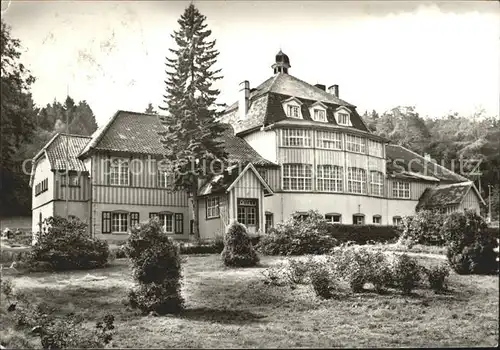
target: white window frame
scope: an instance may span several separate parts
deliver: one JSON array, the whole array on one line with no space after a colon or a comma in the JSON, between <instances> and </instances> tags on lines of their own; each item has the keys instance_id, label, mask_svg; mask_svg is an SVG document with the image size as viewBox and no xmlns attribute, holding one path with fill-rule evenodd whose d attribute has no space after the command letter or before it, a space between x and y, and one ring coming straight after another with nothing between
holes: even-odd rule
<instances>
[{"instance_id":1,"label":"white window frame","mask_svg":"<svg viewBox=\"0 0 500 350\"><path fill-rule=\"evenodd\" d=\"M371 195L376 196L383 196L384 192L384 175L382 172L378 171L370 171L370 191Z\"/></svg>"},{"instance_id":2,"label":"white window frame","mask_svg":"<svg viewBox=\"0 0 500 350\"><path fill-rule=\"evenodd\" d=\"M171 176L173 175L167 172L159 170L157 174L158 178L158 187L168 189L172 187L172 181Z\"/></svg>"},{"instance_id":3,"label":"white window frame","mask_svg":"<svg viewBox=\"0 0 500 350\"><path fill-rule=\"evenodd\" d=\"M316 147L321 149L342 150L342 138L341 134L337 132L323 131L316 131Z\"/></svg>"},{"instance_id":4,"label":"white window frame","mask_svg":"<svg viewBox=\"0 0 500 350\"><path fill-rule=\"evenodd\" d=\"M366 153L366 144L365 139L361 137L356 135L347 134L345 135L346 145L346 150L350 152L359 153L363 154Z\"/></svg>"},{"instance_id":5,"label":"white window frame","mask_svg":"<svg viewBox=\"0 0 500 350\"><path fill-rule=\"evenodd\" d=\"M330 223L333 224L341 224L342 222L342 215L340 214L326 214L325 216L325 220ZM338 218L338 222L337 220L334 220L334 218Z\"/></svg>"},{"instance_id":6,"label":"white window frame","mask_svg":"<svg viewBox=\"0 0 500 350\"><path fill-rule=\"evenodd\" d=\"M111 163L109 168L110 172L109 177L110 175L110 185L128 186L130 181L129 180L130 176L129 169L129 160L120 158L112 158Z\"/></svg>"},{"instance_id":7,"label":"white window frame","mask_svg":"<svg viewBox=\"0 0 500 350\"><path fill-rule=\"evenodd\" d=\"M402 224L402 217L398 216L394 216L393 219L393 226L398 226Z\"/></svg>"},{"instance_id":8,"label":"white window frame","mask_svg":"<svg viewBox=\"0 0 500 350\"><path fill-rule=\"evenodd\" d=\"M282 129L282 147L304 147L311 148L311 130L307 129Z\"/></svg>"},{"instance_id":9,"label":"white window frame","mask_svg":"<svg viewBox=\"0 0 500 350\"><path fill-rule=\"evenodd\" d=\"M382 219L381 215L373 215L372 219L372 223L376 225L381 225L382 221L381 219ZM378 222L374 222L376 221L376 218Z\"/></svg>"},{"instance_id":10,"label":"white window frame","mask_svg":"<svg viewBox=\"0 0 500 350\"><path fill-rule=\"evenodd\" d=\"M351 112L350 110L344 107L340 107L335 111L334 115L338 125L345 126L352 126L351 119L350 121Z\"/></svg>"},{"instance_id":11,"label":"white window frame","mask_svg":"<svg viewBox=\"0 0 500 350\"><path fill-rule=\"evenodd\" d=\"M360 214L354 214L353 217L353 224L356 225L364 225L366 224L365 220L365 216ZM361 222L361 223L358 222L359 218Z\"/></svg>"},{"instance_id":12,"label":"white window frame","mask_svg":"<svg viewBox=\"0 0 500 350\"><path fill-rule=\"evenodd\" d=\"M369 155L375 156L378 157L383 157L383 143L377 141L371 140L369 140L368 145L368 151Z\"/></svg>"},{"instance_id":13,"label":"white window frame","mask_svg":"<svg viewBox=\"0 0 500 350\"><path fill-rule=\"evenodd\" d=\"M220 203L218 195L213 197L207 197L206 200L206 215L207 219L219 218L220 216Z\"/></svg>"},{"instance_id":14,"label":"white window frame","mask_svg":"<svg viewBox=\"0 0 500 350\"><path fill-rule=\"evenodd\" d=\"M317 191L326 192L343 192L343 167L334 165L317 165L316 180L316 187Z\"/></svg>"},{"instance_id":15,"label":"white window frame","mask_svg":"<svg viewBox=\"0 0 500 350\"><path fill-rule=\"evenodd\" d=\"M159 221L165 233L172 234L174 233L174 214L172 213L159 213L158 216Z\"/></svg>"},{"instance_id":16,"label":"white window frame","mask_svg":"<svg viewBox=\"0 0 500 350\"><path fill-rule=\"evenodd\" d=\"M128 231L128 213L116 213L112 212L111 215L111 232L114 233L127 233Z\"/></svg>"},{"instance_id":17,"label":"white window frame","mask_svg":"<svg viewBox=\"0 0 500 350\"><path fill-rule=\"evenodd\" d=\"M282 165L282 187L284 191L312 191L313 176L312 171L312 164L287 163Z\"/></svg>"},{"instance_id":18,"label":"white window frame","mask_svg":"<svg viewBox=\"0 0 500 350\"><path fill-rule=\"evenodd\" d=\"M409 199L411 198L411 194L410 187L411 189L410 182L404 181L393 181L392 184L392 194L393 198Z\"/></svg>"},{"instance_id":19,"label":"white window frame","mask_svg":"<svg viewBox=\"0 0 500 350\"><path fill-rule=\"evenodd\" d=\"M366 194L366 170L361 168L349 167L348 170L348 187L347 191L350 193L362 194ZM357 191L358 187L360 191Z\"/></svg>"},{"instance_id":20,"label":"white window frame","mask_svg":"<svg viewBox=\"0 0 500 350\"><path fill-rule=\"evenodd\" d=\"M325 109L321 108L313 108L312 111L312 118L314 121L323 122L327 122L326 111Z\"/></svg>"}]
</instances>

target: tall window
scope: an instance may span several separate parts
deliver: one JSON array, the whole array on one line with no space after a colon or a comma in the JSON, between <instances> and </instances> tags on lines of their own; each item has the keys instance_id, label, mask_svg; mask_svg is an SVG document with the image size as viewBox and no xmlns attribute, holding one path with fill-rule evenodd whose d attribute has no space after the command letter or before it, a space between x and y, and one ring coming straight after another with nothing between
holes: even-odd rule
<instances>
[{"instance_id":1,"label":"tall window","mask_svg":"<svg viewBox=\"0 0 500 350\"><path fill-rule=\"evenodd\" d=\"M410 197L410 182L393 181L393 197L396 198L400 198L409 199Z\"/></svg>"},{"instance_id":2,"label":"tall window","mask_svg":"<svg viewBox=\"0 0 500 350\"><path fill-rule=\"evenodd\" d=\"M288 117L297 118L301 118L300 111L300 107L295 105L287 105L287 115Z\"/></svg>"},{"instance_id":3,"label":"tall window","mask_svg":"<svg viewBox=\"0 0 500 350\"><path fill-rule=\"evenodd\" d=\"M352 167L348 169L348 192L355 193L366 193L366 173L364 169L356 168Z\"/></svg>"},{"instance_id":4,"label":"tall window","mask_svg":"<svg viewBox=\"0 0 500 350\"><path fill-rule=\"evenodd\" d=\"M378 171L372 171L370 172L371 178L370 180L371 194L377 196L382 196L383 194L383 182L384 180L383 173Z\"/></svg>"},{"instance_id":5,"label":"tall window","mask_svg":"<svg viewBox=\"0 0 500 350\"><path fill-rule=\"evenodd\" d=\"M128 217L127 213L112 213L111 227L111 231L113 232L120 233L126 233L128 229Z\"/></svg>"},{"instance_id":6,"label":"tall window","mask_svg":"<svg viewBox=\"0 0 500 350\"><path fill-rule=\"evenodd\" d=\"M174 227L173 222L173 214L169 213L164 213L166 214L160 214L158 215L161 226L162 225L164 232L168 233L172 233L174 232L173 227Z\"/></svg>"},{"instance_id":7,"label":"tall window","mask_svg":"<svg viewBox=\"0 0 500 350\"><path fill-rule=\"evenodd\" d=\"M257 215L258 204L257 200L253 199L249 199L243 198L245 199L238 199L237 212L237 221L242 224L248 226L257 226Z\"/></svg>"},{"instance_id":8,"label":"tall window","mask_svg":"<svg viewBox=\"0 0 500 350\"><path fill-rule=\"evenodd\" d=\"M350 118L348 113L343 112L339 112L338 114L337 112L337 121L339 125L346 125L346 126L350 125Z\"/></svg>"},{"instance_id":9,"label":"tall window","mask_svg":"<svg viewBox=\"0 0 500 350\"><path fill-rule=\"evenodd\" d=\"M101 231L104 235L104 233L111 233L111 212L104 211L103 210L102 215Z\"/></svg>"},{"instance_id":10,"label":"tall window","mask_svg":"<svg viewBox=\"0 0 500 350\"><path fill-rule=\"evenodd\" d=\"M283 129L282 144L284 146L308 147L312 146L311 145L311 137L310 130L296 129Z\"/></svg>"},{"instance_id":11,"label":"tall window","mask_svg":"<svg viewBox=\"0 0 500 350\"><path fill-rule=\"evenodd\" d=\"M110 185L123 185L125 186L129 184L129 164L128 160L115 158L111 161L110 172Z\"/></svg>"},{"instance_id":12,"label":"tall window","mask_svg":"<svg viewBox=\"0 0 500 350\"><path fill-rule=\"evenodd\" d=\"M219 209L219 197L208 197L206 200L206 215L207 219L213 218L217 218L220 216Z\"/></svg>"},{"instance_id":13,"label":"tall window","mask_svg":"<svg viewBox=\"0 0 500 350\"><path fill-rule=\"evenodd\" d=\"M308 164L283 164L283 189L286 190L308 191L312 190L312 165Z\"/></svg>"},{"instance_id":14,"label":"tall window","mask_svg":"<svg viewBox=\"0 0 500 350\"><path fill-rule=\"evenodd\" d=\"M130 224L132 228L138 224L139 224L139 213L137 212L132 212L130 215Z\"/></svg>"},{"instance_id":15,"label":"tall window","mask_svg":"<svg viewBox=\"0 0 500 350\"><path fill-rule=\"evenodd\" d=\"M183 214L181 213L175 213L175 233L178 234L183 234Z\"/></svg>"},{"instance_id":16,"label":"tall window","mask_svg":"<svg viewBox=\"0 0 500 350\"><path fill-rule=\"evenodd\" d=\"M365 143L365 139L361 137L353 135L346 135L346 149L349 151L359 153L365 153L366 146Z\"/></svg>"},{"instance_id":17,"label":"tall window","mask_svg":"<svg viewBox=\"0 0 500 350\"><path fill-rule=\"evenodd\" d=\"M316 180L317 182L317 191L336 192L343 192L343 180L342 182L343 174L342 167L338 166L328 165L318 165L317 168Z\"/></svg>"},{"instance_id":18,"label":"tall window","mask_svg":"<svg viewBox=\"0 0 500 350\"><path fill-rule=\"evenodd\" d=\"M265 215L265 232L269 232L269 231L273 226L274 225L273 221L273 213L266 212Z\"/></svg>"},{"instance_id":19,"label":"tall window","mask_svg":"<svg viewBox=\"0 0 500 350\"><path fill-rule=\"evenodd\" d=\"M171 187L173 183L173 179L171 174L163 171L158 171L158 186L161 188L169 188Z\"/></svg>"},{"instance_id":20,"label":"tall window","mask_svg":"<svg viewBox=\"0 0 500 350\"><path fill-rule=\"evenodd\" d=\"M317 134L316 143L316 147L320 148L329 149L338 149L338 150L342 149L341 136L339 133L335 132L322 131L318 131Z\"/></svg>"},{"instance_id":21,"label":"tall window","mask_svg":"<svg viewBox=\"0 0 500 350\"><path fill-rule=\"evenodd\" d=\"M382 143L377 141L369 140L369 149L368 147L369 154L374 156L381 157L383 156L383 147Z\"/></svg>"},{"instance_id":22,"label":"tall window","mask_svg":"<svg viewBox=\"0 0 500 350\"><path fill-rule=\"evenodd\" d=\"M315 108L314 110L313 108L313 119L316 121L325 122L327 121L326 116L326 111L323 109L319 109Z\"/></svg>"}]
</instances>

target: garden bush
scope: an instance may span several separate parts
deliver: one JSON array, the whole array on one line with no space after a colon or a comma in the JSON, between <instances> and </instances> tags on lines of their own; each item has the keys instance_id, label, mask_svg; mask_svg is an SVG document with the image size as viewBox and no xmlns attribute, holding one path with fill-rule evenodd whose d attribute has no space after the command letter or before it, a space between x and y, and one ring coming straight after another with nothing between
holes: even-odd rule
<instances>
[{"instance_id":1,"label":"garden bush","mask_svg":"<svg viewBox=\"0 0 500 350\"><path fill-rule=\"evenodd\" d=\"M332 277L328 269L324 267L319 267L311 272L310 275L311 284L316 295L324 299L329 299L333 297L338 297L340 289L339 286Z\"/></svg>"},{"instance_id":2,"label":"garden bush","mask_svg":"<svg viewBox=\"0 0 500 350\"><path fill-rule=\"evenodd\" d=\"M106 241L90 237L86 230L87 225L75 217L65 218L56 216L45 219L45 223L48 227L45 231L39 234L37 241L33 246L31 252L25 256L27 264L40 265L44 263L49 265L51 269L56 270L91 269L105 266L108 260L109 252L109 247Z\"/></svg>"},{"instance_id":3,"label":"garden bush","mask_svg":"<svg viewBox=\"0 0 500 350\"><path fill-rule=\"evenodd\" d=\"M278 223L268 234L262 236L258 245L258 249L263 253L269 255L294 255L317 254L324 254L328 253L336 246L338 241L327 233L329 225L317 211L309 211L307 218L303 219L292 217L288 220L282 223Z\"/></svg>"},{"instance_id":4,"label":"garden bush","mask_svg":"<svg viewBox=\"0 0 500 350\"><path fill-rule=\"evenodd\" d=\"M348 282L352 292L357 293L363 291L364 287L367 283L371 283L374 287L377 293L382 293L386 287L391 283L391 275L390 266L384 253L377 251L372 251L366 248L342 246L333 253L330 259L334 273L337 277L343 279Z\"/></svg>"},{"instance_id":5,"label":"garden bush","mask_svg":"<svg viewBox=\"0 0 500 350\"><path fill-rule=\"evenodd\" d=\"M497 268L496 255L494 249L496 246L496 239L490 232L484 219L473 211L468 210L463 212L455 212L449 215L443 226L443 235L445 238L447 246L447 256L449 263L453 270L460 274L486 274L495 273Z\"/></svg>"},{"instance_id":6,"label":"garden bush","mask_svg":"<svg viewBox=\"0 0 500 350\"><path fill-rule=\"evenodd\" d=\"M259 258L256 251L252 245L245 226L237 222L233 222L229 227L224 239L224 248L221 254L222 259L225 266L236 267L247 267L256 266L259 261Z\"/></svg>"},{"instance_id":7,"label":"garden bush","mask_svg":"<svg viewBox=\"0 0 500 350\"><path fill-rule=\"evenodd\" d=\"M134 227L125 247L126 253L130 260L134 278L137 284L129 293L130 306L140 310L144 313L155 312L159 314L178 313L183 307L184 302L180 292L181 282L181 261L178 248L168 236L163 232L158 220L154 219L147 223Z\"/></svg>"},{"instance_id":8,"label":"garden bush","mask_svg":"<svg viewBox=\"0 0 500 350\"><path fill-rule=\"evenodd\" d=\"M326 229L328 235L341 243L349 242L353 242L361 245L371 243L387 243L394 242L401 236L401 230L398 226L386 225L356 225L334 224L327 224Z\"/></svg>"},{"instance_id":9,"label":"garden bush","mask_svg":"<svg viewBox=\"0 0 500 350\"><path fill-rule=\"evenodd\" d=\"M416 287L421 279L421 275L422 269L414 258L412 258L406 254L402 254L395 257L393 264L392 273L392 283L405 294L410 294L415 287Z\"/></svg>"},{"instance_id":10,"label":"garden bush","mask_svg":"<svg viewBox=\"0 0 500 350\"><path fill-rule=\"evenodd\" d=\"M402 229L402 233L400 238L400 242L406 245L412 246L416 244L442 246L445 244L445 240L443 236L442 229L445 220L447 216L446 214L442 214L436 211L426 210L422 210L417 212L415 216L408 216L403 218Z\"/></svg>"},{"instance_id":11,"label":"garden bush","mask_svg":"<svg viewBox=\"0 0 500 350\"><path fill-rule=\"evenodd\" d=\"M444 265L437 265L439 266L434 266L426 270L427 275L430 287L437 293L443 292L447 289L446 282L447 277L448 277L450 272L448 266Z\"/></svg>"}]
</instances>

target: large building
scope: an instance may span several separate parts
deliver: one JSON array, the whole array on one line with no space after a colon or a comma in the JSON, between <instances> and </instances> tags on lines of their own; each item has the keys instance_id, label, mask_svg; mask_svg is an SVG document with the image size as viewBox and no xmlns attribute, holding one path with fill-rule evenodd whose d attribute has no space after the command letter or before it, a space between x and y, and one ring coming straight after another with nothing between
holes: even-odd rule
<instances>
[{"instance_id":1,"label":"large building","mask_svg":"<svg viewBox=\"0 0 500 350\"><path fill-rule=\"evenodd\" d=\"M222 233L233 219L246 225L250 231L263 233L276 223L287 219L294 213L316 209L333 223L390 225L399 223L403 216L412 215L421 208L431 208L446 212L467 209L479 211L484 202L473 183L467 179L403 147L391 144L385 139L370 132L352 104L339 98L339 86L311 85L289 74L290 62L289 57L280 51L276 56L272 76L254 89L247 80L240 84L238 101L226 109L221 121L227 125L223 140L232 166L220 174L199 183L199 225L202 238L211 238ZM32 178L33 194L33 231L39 231L43 218L53 215L76 215L89 224L89 229L94 235L110 237L126 237L131 226L157 216L167 232L180 239L189 239L192 231L193 210L188 193L171 189L171 175L160 165L164 149L157 133L163 129L157 115L118 111L105 126L96 131L90 138L73 135L57 134L35 158ZM66 163L69 171L66 178Z\"/></svg>"}]
</instances>

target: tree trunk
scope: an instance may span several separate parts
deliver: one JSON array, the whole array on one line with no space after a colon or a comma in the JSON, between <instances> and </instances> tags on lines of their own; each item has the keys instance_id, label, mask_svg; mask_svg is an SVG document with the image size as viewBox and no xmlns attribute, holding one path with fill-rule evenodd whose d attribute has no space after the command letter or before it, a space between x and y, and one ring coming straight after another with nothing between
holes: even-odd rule
<instances>
[{"instance_id":1,"label":"tree trunk","mask_svg":"<svg viewBox=\"0 0 500 350\"><path fill-rule=\"evenodd\" d=\"M196 240L200 242L199 221L198 198L198 180L196 177L192 187L193 212L193 232Z\"/></svg>"}]
</instances>

